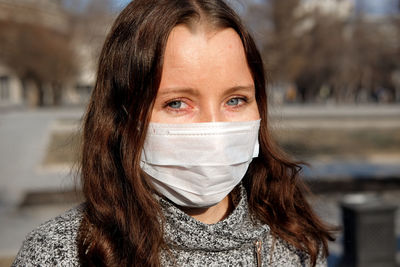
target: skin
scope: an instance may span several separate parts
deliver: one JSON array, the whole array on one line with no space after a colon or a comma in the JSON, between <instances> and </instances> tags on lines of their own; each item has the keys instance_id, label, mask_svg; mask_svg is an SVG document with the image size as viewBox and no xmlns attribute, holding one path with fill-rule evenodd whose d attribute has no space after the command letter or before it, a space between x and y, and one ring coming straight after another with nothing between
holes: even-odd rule
<instances>
[{"instance_id":1,"label":"skin","mask_svg":"<svg viewBox=\"0 0 400 267\"><path fill-rule=\"evenodd\" d=\"M228 122L235 121L250 121L259 119L259 113L255 96L254 82L246 60L244 49L239 35L232 29L211 30L201 25L192 30L182 25L178 25L172 31L168 39L164 56L164 61L161 81L152 112L151 122L166 123ZM229 195L220 202L214 206L207 208L180 208L187 214L206 224L213 224L227 217L233 209L232 202Z\"/></svg>"}]
</instances>

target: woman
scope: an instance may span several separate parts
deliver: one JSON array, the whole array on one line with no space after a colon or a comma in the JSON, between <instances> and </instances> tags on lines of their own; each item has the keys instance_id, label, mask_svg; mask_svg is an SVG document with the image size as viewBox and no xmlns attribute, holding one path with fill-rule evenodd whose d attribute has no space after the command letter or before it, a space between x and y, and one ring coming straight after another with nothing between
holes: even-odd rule
<instances>
[{"instance_id":1,"label":"woman","mask_svg":"<svg viewBox=\"0 0 400 267\"><path fill-rule=\"evenodd\" d=\"M124 9L117 19L106 41L101 54L97 80L85 118L81 169L84 194L87 200L84 204L43 225L29 235L13 265L154 266L288 266L323 265L327 254L327 241L332 239L329 228L316 217L304 197L304 187L298 179L300 167L280 152L271 139L268 128L267 109L263 63L252 39L236 15L222 0L135 0Z\"/></svg>"}]
</instances>

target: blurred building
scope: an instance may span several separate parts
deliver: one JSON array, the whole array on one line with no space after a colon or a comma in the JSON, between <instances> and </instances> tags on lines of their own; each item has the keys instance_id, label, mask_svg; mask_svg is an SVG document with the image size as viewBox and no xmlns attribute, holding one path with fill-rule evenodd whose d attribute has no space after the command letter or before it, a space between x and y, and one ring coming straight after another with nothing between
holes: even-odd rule
<instances>
[{"instance_id":1,"label":"blurred building","mask_svg":"<svg viewBox=\"0 0 400 267\"><path fill-rule=\"evenodd\" d=\"M22 23L30 23L39 24L46 27L53 29L57 31L66 31L68 28L68 18L67 16L61 7L61 0L0 0L0 20L11 20Z\"/></svg>"},{"instance_id":2,"label":"blurred building","mask_svg":"<svg viewBox=\"0 0 400 267\"><path fill-rule=\"evenodd\" d=\"M42 26L58 32L66 32L68 29L68 18L62 10L60 0L0 0L0 21L9 21L24 24L33 24ZM26 89L27 85L22 83L17 74L6 64L0 61L0 106L7 106L24 105L29 94Z\"/></svg>"},{"instance_id":3,"label":"blurred building","mask_svg":"<svg viewBox=\"0 0 400 267\"><path fill-rule=\"evenodd\" d=\"M67 16L62 12L59 0L0 0L0 20L5 21L12 21L27 24L37 24L53 30L63 32L67 30L68 24ZM4 63L0 62L0 106L19 105L24 105L24 100L27 96L24 87L16 73L15 73Z\"/></svg>"},{"instance_id":4,"label":"blurred building","mask_svg":"<svg viewBox=\"0 0 400 267\"><path fill-rule=\"evenodd\" d=\"M79 69L77 77L63 85L62 96L61 103L72 104L76 104L85 103L89 98L95 79L95 74L98 48L97 41L101 40L105 36L106 26L101 23L96 23L96 29L90 29L90 36L87 35L88 30L80 30L84 23L75 20L67 13L62 0L0 0L0 21L13 22L24 24L37 25L45 28L51 31L71 36L69 41L73 44L78 60ZM31 103L32 94L30 88L30 84L22 81L10 66L0 60L0 106L25 106ZM52 91L45 88L44 93L45 103L52 104ZM98 36L97 40L93 40L93 36Z\"/></svg>"}]
</instances>

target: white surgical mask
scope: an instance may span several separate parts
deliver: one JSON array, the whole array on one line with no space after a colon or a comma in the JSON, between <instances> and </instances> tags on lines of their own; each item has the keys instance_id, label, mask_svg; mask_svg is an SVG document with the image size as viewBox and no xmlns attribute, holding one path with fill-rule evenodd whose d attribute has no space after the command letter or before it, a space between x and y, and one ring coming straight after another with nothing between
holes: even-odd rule
<instances>
[{"instance_id":1,"label":"white surgical mask","mask_svg":"<svg viewBox=\"0 0 400 267\"><path fill-rule=\"evenodd\" d=\"M222 122L179 124L150 123L141 157L141 167L151 178L153 184L160 193L178 205L186 207L207 207L215 205L228 195L244 176L253 157L257 157L259 151L258 136L260 120L255 121L235 122Z\"/></svg>"}]
</instances>

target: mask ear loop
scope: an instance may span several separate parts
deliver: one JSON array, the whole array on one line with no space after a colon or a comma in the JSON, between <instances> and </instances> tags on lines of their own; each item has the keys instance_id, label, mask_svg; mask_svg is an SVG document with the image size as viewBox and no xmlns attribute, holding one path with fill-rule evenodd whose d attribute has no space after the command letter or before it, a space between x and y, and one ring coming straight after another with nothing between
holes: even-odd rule
<instances>
[{"instance_id":1,"label":"mask ear loop","mask_svg":"<svg viewBox=\"0 0 400 267\"><path fill-rule=\"evenodd\" d=\"M130 115L127 110L125 106L122 104L122 108L124 112L127 116L128 120L130 119ZM141 124L142 126L141 122L138 122L137 128L136 126L137 131L140 131L141 129Z\"/></svg>"},{"instance_id":2,"label":"mask ear loop","mask_svg":"<svg viewBox=\"0 0 400 267\"><path fill-rule=\"evenodd\" d=\"M129 118L130 117L128 112L125 106L123 105L122 104L122 108L125 113L128 117Z\"/></svg>"}]
</instances>

